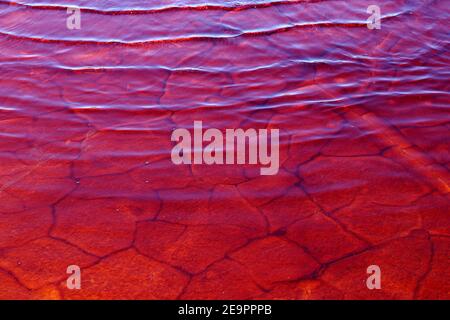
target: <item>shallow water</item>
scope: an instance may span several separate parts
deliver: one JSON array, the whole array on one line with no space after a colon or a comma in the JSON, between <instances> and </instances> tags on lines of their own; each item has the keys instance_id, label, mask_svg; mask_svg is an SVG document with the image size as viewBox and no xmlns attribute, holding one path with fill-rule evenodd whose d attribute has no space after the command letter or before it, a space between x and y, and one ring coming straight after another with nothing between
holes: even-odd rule
<instances>
[{"instance_id":1,"label":"shallow water","mask_svg":"<svg viewBox=\"0 0 450 320\"><path fill-rule=\"evenodd\" d=\"M52 3L43 1L0 1L0 283L0 298L274 299L300 299L345 298L370 299L449 298L450 275L447 267L450 248L449 185L449 7L447 1L249 1L136 1L104 1L58 0ZM202 121L205 128L280 129L280 169L277 175L261 177L258 165L173 165L171 135L174 128L192 128L194 121ZM369 265L379 265L383 275L383 290L368 290L365 283ZM82 290L66 289L67 265L79 265L82 270ZM367 7L373 3L381 7L381 30L367 29ZM66 6L81 7L81 30L68 30Z\"/></svg>"}]
</instances>

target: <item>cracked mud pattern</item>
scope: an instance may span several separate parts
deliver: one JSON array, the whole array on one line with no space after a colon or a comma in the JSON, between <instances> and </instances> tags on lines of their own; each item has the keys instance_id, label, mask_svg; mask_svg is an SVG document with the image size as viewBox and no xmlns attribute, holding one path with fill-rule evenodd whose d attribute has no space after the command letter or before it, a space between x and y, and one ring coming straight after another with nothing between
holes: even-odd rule
<instances>
[{"instance_id":1,"label":"cracked mud pattern","mask_svg":"<svg viewBox=\"0 0 450 320\"><path fill-rule=\"evenodd\" d=\"M0 13L0 299L450 299L449 132L449 5L443 0L376 1L383 15L381 30L369 30L366 25L368 1L222 1L111 1L59 0L50 7L39 1L1 1ZM194 119L211 128L280 128L280 172L273 176L259 176L259 165L173 165L170 158L172 129L192 127ZM82 270L82 290L69 290L66 286L66 267L77 264ZM66 5L81 6L82 30L66 29ZM382 273L382 290L368 290L366 268L378 264Z\"/></svg>"}]
</instances>

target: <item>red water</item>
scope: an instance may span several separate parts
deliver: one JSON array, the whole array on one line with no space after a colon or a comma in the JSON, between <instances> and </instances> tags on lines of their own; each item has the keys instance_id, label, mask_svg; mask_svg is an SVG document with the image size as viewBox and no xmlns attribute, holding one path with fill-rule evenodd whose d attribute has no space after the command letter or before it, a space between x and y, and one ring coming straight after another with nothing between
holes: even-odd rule
<instances>
[{"instance_id":1,"label":"red water","mask_svg":"<svg viewBox=\"0 0 450 320\"><path fill-rule=\"evenodd\" d=\"M376 1L362 0L340 1L181 1L112 1L60 0L54 1L0 1L0 299L110 299L413 299L450 299L449 132L449 6L445 0ZM278 128L281 136L279 174L260 177L258 165L175 165L170 161L171 133L176 128L191 128L194 120L201 120L206 128ZM66 29L67 4L81 7L81 30ZM381 6L381 30L368 30L366 8L372 4ZM81 266L81 291L66 288L68 265ZM381 268L381 290L367 289L367 267L374 264Z\"/></svg>"}]
</instances>

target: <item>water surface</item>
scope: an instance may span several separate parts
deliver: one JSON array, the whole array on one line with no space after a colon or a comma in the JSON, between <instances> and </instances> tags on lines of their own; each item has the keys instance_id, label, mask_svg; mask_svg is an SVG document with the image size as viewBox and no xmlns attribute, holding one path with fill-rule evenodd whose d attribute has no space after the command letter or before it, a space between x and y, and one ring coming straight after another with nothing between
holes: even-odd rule
<instances>
[{"instance_id":1,"label":"water surface","mask_svg":"<svg viewBox=\"0 0 450 320\"><path fill-rule=\"evenodd\" d=\"M116 1L59 0L53 1L0 1L0 283L0 298L255 299L370 299L450 298L448 265L450 228L449 207L449 15L449 4L442 0L376 1L252 1L194 0ZM260 176L258 165L174 165L170 159L172 130L192 127L196 119L208 128L280 129L280 172L275 176ZM79 264L83 277L82 291L66 289L66 267ZM384 290L366 289L367 268L371 265L381 266ZM381 8L381 30L367 29L367 6L375 4ZM67 6L81 7L81 30L69 30L66 26Z\"/></svg>"}]
</instances>

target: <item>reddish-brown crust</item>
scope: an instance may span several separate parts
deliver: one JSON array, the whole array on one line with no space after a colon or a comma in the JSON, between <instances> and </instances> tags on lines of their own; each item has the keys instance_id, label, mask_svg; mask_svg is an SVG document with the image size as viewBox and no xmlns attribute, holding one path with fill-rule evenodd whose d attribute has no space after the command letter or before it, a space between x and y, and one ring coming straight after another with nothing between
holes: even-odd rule
<instances>
[{"instance_id":1,"label":"reddish-brown crust","mask_svg":"<svg viewBox=\"0 0 450 320\"><path fill-rule=\"evenodd\" d=\"M225 7L220 0L214 6L193 8L145 8L136 14L126 11L126 1L116 1L114 8L94 6L82 13L82 30L66 30L65 8L33 7L0 2L0 299L450 299L449 137L448 98L448 50L441 45L448 39L449 15L445 1L381 1L384 14L393 16L385 19L381 30L367 30L365 4L360 1L282 1L255 6ZM280 172L275 176L260 176L259 165L174 165L170 158L172 130L176 128L191 128L196 119L211 128L264 128L280 130ZM378 265L382 273L382 290L369 290L366 285L367 266ZM66 269L70 264L81 267L81 290L68 290Z\"/></svg>"}]
</instances>

